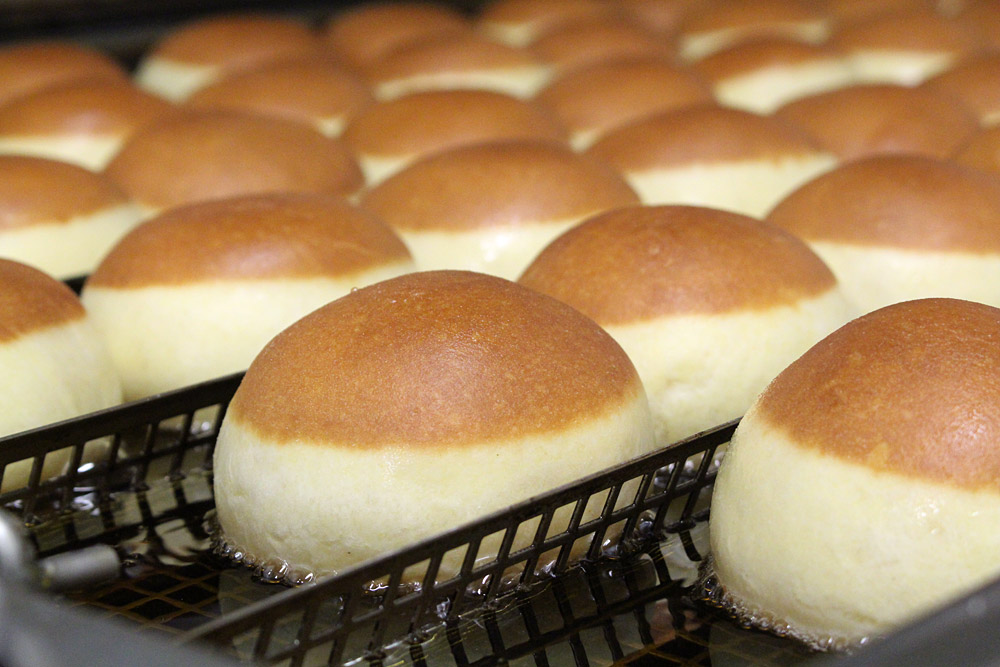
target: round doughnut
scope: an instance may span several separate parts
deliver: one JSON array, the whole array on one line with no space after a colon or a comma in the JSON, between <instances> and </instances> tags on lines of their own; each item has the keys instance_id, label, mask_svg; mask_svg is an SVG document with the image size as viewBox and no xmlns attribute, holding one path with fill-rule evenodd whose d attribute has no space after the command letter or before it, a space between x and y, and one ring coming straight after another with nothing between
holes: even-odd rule
<instances>
[{"instance_id":1,"label":"round doughnut","mask_svg":"<svg viewBox=\"0 0 1000 667\"><path fill-rule=\"evenodd\" d=\"M363 185L363 176L353 157L343 143L301 123L240 112L191 110L146 127L132 136L106 168L105 173L129 194L143 209L147 217L184 204L243 195L276 192L308 192L346 196L355 194Z\"/></svg>"},{"instance_id":2,"label":"round doughnut","mask_svg":"<svg viewBox=\"0 0 1000 667\"><path fill-rule=\"evenodd\" d=\"M0 403L5 407L0 413L0 435L8 435L118 405L122 398L120 384L103 342L77 297L67 286L39 270L11 260L0 259L0 378ZM4 470L0 491L4 492L27 485L33 464L33 458L9 464ZM41 473L43 479L63 473L72 453L67 448L46 455Z\"/></svg>"},{"instance_id":3,"label":"round doughnut","mask_svg":"<svg viewBox=\"0 0 1000 667\"><path fill-rule=\"evenodd\" d=\"M846 164L802 186L774 208L766 219L805 240L832 269L849 299L865 312L903 300L927 297L956 297L1000 306L1000 180L951 162L913 155L878 156Z\"/></svg>"},{"instance_id":4,"label":"round doughnut","mask_svg":"<svg viewBox=\"0 0 1000 667\"><path fill-rule=\"evenodd\" d=\"M0 256L29 264L61 279L89 274L113 245L140 220L140 211L119 188L102 175L64 162L24 156L0 156L0 252Z\"/></svg>"},{"instance_id":5,"label":"round doughnut","mask_svg":"<svg viewBox=\"0 0 1000 667\"><path fill-rule=\"evenodd\" d=\"M292 580L332 573L451 528L653 449L648 408L639 378L624 352L599 326L567 305L511 282L491 276L461 271L435 271L411 274L363 288L325 306L283 331L256 357L228 409L215 450L214 479L218 522L231 552L243 553L242 562L293 575ZM437 574L441 581L459 572L465 553L446 555ZM496 557L500 535L483 539L475 558L481 562ZM531 534L517 537L511 549L523 548ZM600 512L600 503L586 511L584 521Z\"/></svg>"},{"instance_id":6,"label":"round doughnut","mask_svg":"<svg viewBox=\"0 0 1000 667\"><path fill-rule=\"evenodd\" d=\"M410 271L414 268L405 246L384 222L336 197L306 194L272 194L213 201L176 208L135 228L112 249L85 283L81 298L107 342L128 400L174 389L246 369L256 354L273 336L299 318L358 287Z\"/></svg>"},{"instance_id":7,"label":"round doughnut","mask_svg":"<svg viewBox=\"0 0 1000 667\"><path fill-rule=\"evenodd\" d=\"M569 148L550 141L534 140L512 140L460 146L419 160L365 193L360 203L389 223L406 242L419 269L461 269L479 271L514 280L549 241L588 216L619 206L638 203L638 198L625 181L606 164L575 153Z\"/></svg>"},{"instance_id":8,"label":"round doughnut","mask_svg":"<svg viewBox=\"0 0 1000 667\"><path fill-rule=\"evenodd\" d=\"M739 424L715 481L710 519L711 551L723 603L749 624L789 634L818 647L848 647L879 636L1000 575L1000 446L1000 309L955 299L923 299L892 305L852 321L809 350L776 378Z\"/></svg>"},{"instance_id":9,"label":"round doughnut","mask_svg":"<svg viewBox=\"0 0 1000 667\"><path fill-rule=\"evenodd\" d=\"M590 218L556 238L538 255L518 282L559 299L588 315L618 341L636 366L649 398L659 446L665 446L743 415L756 396L781 370L812 345L856 314L840 291L832 272L804 243L779 228L745 216L707 208L680 206L623 207Z\"/></svg>"}]
</instances>

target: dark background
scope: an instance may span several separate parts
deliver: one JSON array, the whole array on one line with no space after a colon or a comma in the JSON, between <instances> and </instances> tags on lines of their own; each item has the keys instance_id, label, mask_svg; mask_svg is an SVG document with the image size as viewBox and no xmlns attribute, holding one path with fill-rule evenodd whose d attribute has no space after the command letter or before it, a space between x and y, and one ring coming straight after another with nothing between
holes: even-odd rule
<instances>
[{"instance_id":1,"label":"dark background","mask_svg":"<svg viewBox=\"0 0 1000 667\"><path fill-rule=\"evenodd\" d=\"M187 20L214 14L247 10L276 13L304 18L315 23L353 5L360 4L362 0L344 1L289 0L284 2L265 0L0 0L0 41L5 42L44 39L68 39L88 44L115 55L127 65L134 65L144 50L169 28ZM451 0L447 4L471 14L484 3L480 0Z\"/></svg>"}]
</instances>

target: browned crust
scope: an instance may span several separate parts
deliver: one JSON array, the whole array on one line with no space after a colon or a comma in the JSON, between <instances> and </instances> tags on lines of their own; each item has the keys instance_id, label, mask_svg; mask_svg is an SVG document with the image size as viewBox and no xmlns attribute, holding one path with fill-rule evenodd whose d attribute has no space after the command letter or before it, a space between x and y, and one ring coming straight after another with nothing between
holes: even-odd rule
<instances>
[{"instance_id":1,"label":"browned crust","mask_svg":"<svg viewBox=\"0 0 1000 667\"><path fill-rule=\"evenodd\" d=\"M806 44L795 40L778 37L771 37L741 43L708 56L693 65L694 71L711 82L716 83L755 71L768 68L792 68L802 65L842 60L843 55L837 51L825 46Z\"/></svg>"},{"instance_id":2,"label":"browned crust","mask_svg":"<svg viewBox=\"0 0 1000 667\"><path fill-rule=\"evenodd\" d=\"M948 70L926 81L922 86L939 94L950 95L958 99L978 116L981 122L989 116L996 116L1000 111L1000 53L991 53L961 61Z\"/></svg>"},{"instance_id":3,"label":"browned crust","mask_svg":"<svg viewBox=\"0 0 1000 667\"><path fill-rule=\"evenodd\" d=\"M127 82L128 76L124 69L109 57L95 50L71 43L70 42L31 42L13 45L0 49L0 105L21 96L54 84L83 79L108 79Z\"/></svg>"},{"instance_id":4,"label":"browned crust","mask_svg":"<svg viewBox=\"0 0 1000 667\"><path fill-rule=\"evenodd\" d=\"M824 241L919 250L1000 253L1000 181L951 162L918 156L876 156L846 164L807 183L776 206L766 219L808 241Z\"/></svg>"},{"instance_id":5,"label":"browned crust","mask_svg":"<svg viewBox=\"0 0 1000 667\"><path fill-rule=\"evenodd\" d=\"M219 16L193 21L172 31L156 44L146 56L181 64L216 67L230 72L280 59L317 55L321 50L322 41L305 24L298 21L264 14L245 13Z\"/></svg>"},{"instance_id":6,"label":"browned crust","mask_svg":"<svg viewBox=\"0 0 1000 667\"><path fill-rule=\"evenodd\" d=\"M306 125L281 119L222 111L190 111L147 127L133 135L107 167L106 173L137 201L150 207L167 208L187 203L241 195L280 191L349 194L360 188L364 181L359 168L341 142L324 136Z\"/></svg>"},{"instance_id":7,"label":"browned crust","mask_svg":"<svg viewBox=\"0 0 1000 667\"><path fill-rule=\"evenodd\" d=\"M58 161L24 156L0 156L0 215L0 230L29 226L35 224L54 224L68 222L77 217L128 203L127 197L105 177L78 166Z\"/></svg>"},{"instance_id":8,"label":"browned crust","mask_svg":"<svg viewBox=\"0 0 1000 667\"><path fill-rule=\"evenodd\" d=\"M642 58L627 58L583 67L560 76L539 92L535 99L551 109L574 131L593 131L604 133L610 129L652 114L712 102L714 97L708 84L689 70L679 68L660 59Z\"/></svg>"},{"instance_id":9,"label":"browned crust","mask_svg":"<svg viewBox=\"0 0 1000 667\"><path fill-rule=\"evenodd\" d=\"M6 342L41 329L70 322L84 317L85 312L77 297L67 286L41 271L15 261L0 259L0 342Z\"/></svg>"},{"instance_id":10,"label":"browned crust","mask_svg":"<svg viewBox=\"0 0 1000 667\"><path fill-rule=\"evenodd\" d=\"M1000 176L1000 126L983 129L972 136L967 143L960 148L953 158L957 163L978 169L996 176Z\"/></svg>"},{"instance_id":11,"label":"browned crust","mask_svg":"<svg viewBox=\"0 0 1000 667\"><path fill-rule=\"evenodd\" d=\"M671 35L677 30L687 11L698 6L701 0L621 0L619 4L627 17L650 30L660 34Z\"/></svg>"},{"instance_id":12,"label":"browned crust","mask_svg":"<svg viewBox=\"0 0 1000 667\"><path fill-rule=\"evenodd\" d=\"M666 37L654 35L639 27L623 20L615 21L589 19L565 23L541 35L530 45L530 51L542 62L561 70L566 70L616 58L642 56L661 58L669 62L674 59L674 46Z\"/></svg>"},{"instance_id":13,"label":"browned crust","mask_svg":"<svg viewBox=\"0 0 1000 667\"><path fill-rule=\"evenodd\" d=\"M533 103L497 92L476 90L450 90L419 92L376 104L357 117L345 128L343 139L357 155L386 157L415 156L481 141L508 139L547 139L555 141L566 141L566 131L554 116Z\"/></svg>"},{"instance_id":14,"label":"browned crust","mask_svg":"<svg viewBox=\"0 0 1000 667\"><path fill-rule=\"evenodd\" d=\"M367 80L374 85L421 75L473 71L521 68L543 68L542 63L525 50L490 41L471 32L431 37L401 46L365 68L364 73Z\"/></svg>"},{"instance_id":15,"label":"browned crust","mask_svg":"<svg viewBox=\"0 0 1000 667\"><path fill-rule=\"evenodd\" d=\"M87 282L87 288L137 288L158 285L173 285L216 280L269 280L287 278L337 277L408 260L410 256L404 244L384 222L336 197L320 195L274 194L200 203L174 209L135 228L110 251Z\"/></svg>"},{"instance_id":16,"label":"browned crust","mask_svg":"<svg viewBox=\"0 0 1000 667\"><path fill-rule=\"evenodd\" d=\"M937 94L927 89L878 84L853 86L792 101L774 112L776 117L798 125L823 146L845 161L880 153L916 153L942 158L947 157L979 127L976 117L952 98Z\"/></svg>"},{"instance_id":17,"label":"browned crust","mask_svg":"<svg viewBox=\"0 0 1000 667\"><path fill-rule=\"evenodd\" d=\"M410 274L355 291L309 315L280 334L257 356L231 404L230 415L276 444L300 442L359 448L395 445L424 448L469 445L568 429L619 408L641 388L634 368L621 348L596 324L565 304L499 278L467 272L442 271Z\"/></svg>"},{"instance_id":18,"label":"browned crust","mask_svg":"<svg viewBox=\"0 0 1000 667\"><path fill-rule=\"evenodd\" d=\"M953 19L971 32L975 33L982 43L995 50L1000 48L1000 4L988 1L971 2Z\"/></svg>"},{"instance_id":19,"label":"browned crust","mask_svg":"<svg viewBox=\"0 0 1000 667\"><path fill-rule=\"evenodd\" d=\"M949 299L928 299L900 303L874 312L853 321L819 343L778 376L759 399L760 416L789 435L796 444L882 472L892 472L916 478L943 482L966 488L1000 490L1000 350L1000 309L976 303Z\"/></svg>"},{"instance_id":20,"label":"browned crust","mask_svg":"<svg viewBox=\"0 0 1000 667\"><path fill-rule=\"evenodd\" d=\"M824 11L841 24L845 25L857 21L864 21L886 13L925 9L933 6L934 0L823 0Z\"/></svg>"},{"instance_id":21,"label":"browned crust","mask_svg":"<svg viewBox=\"0 0 1000 667\"><path fill-rule=\"evenodd\" d=\"M675 314L712 314L761 309L788 304L823 293L837 286L834 276L822 261L799 239L776 227L742 215L706 208L683 206L627 207L595 216L563 234L542 251L519 279L520 283L554 297L574 307L604 326L627 324Z\"/></svg>"},{"instance_id":22,"label":"browned crust","mask_svg":"<svg viewBox=\"0 0 1000 667\"><path fill-rule=\"evenodd\" d=\"M311 123L324 119L336 118L351 119L375 102L373 94L359 76L332 62L320 59L273 62L247 72L227 77L195 92L185 102L190 108L241 110Z\"/></svg>"},{"instance_id":23,"label":"browned crust","mask_svg":"<svg viewBox=\"0 0 1000 667\"><path fill-rule=\"evenodd\" d=\"M795 0L710 0L688 12L679 27L680 33L686 36L726 29L739 28L760 36L771 34L772 27L793 24L815 23L826 20L826 16L809 4Z\"/></svg>"},{"instance_id":24,"label":"browned crust","mask_svg":"<svg viewBox=\"0 0 1000 667\"><path fill-rule=\"evenodd\" d=\"M323 31L323 38L344 61L358 67L363 66L408 43L436 35L452 34L471 30L471 23L457 11L443 4L428 2L370 2L347 9L334 15L327 23Z\"/></svg>"},{"instance_id":25,"label":"browned crust","mask_svg":"<svg viewBox=\"0 0 1000 667\"><path fill-rule=\"evenodd\" d=\"M0 107L0 135L12 136L31 135L95 135L108 134L124 137L136 129L166 116L176 111L173 105L157 97L142 91L129 83L110 79L91 79L54 85L19 98Z\"/></svg>"},{"instance_id":26,"label":"browned crust","mask_svg":"<svg viewBox=\"0 0 1000 667\"><path fill-rule=\"evenodd\" d=\"M621 177L606 165L574 153L567 147L544 141L510 141L464 146L430 156L389 178L364 195L362 205L380 216L396 229L409 231L450 230L456 231L537 223L560 222L616 207L638 203L638 197Z\"/></svg>"},{"instance_id":27,"label":"browned crust","mask_svg":"<svg viewBox=\"0 0 1000 667\"><path fill-rule=\"evenodd\" d=\"M701 105L655 114L608 132L586 152L608 162L624 172L688 165L754 160L771 160L819 154L819 148L796 127L780 119L712 105Z\"/></svg>"},{"instance_id":28,"label":"browned crust","mask_svg":"<svg viewBox=\"0 0 1000 667\"><path fill-rule=\"evenodd\" d=\"M611 18L619 16L621 10L613 3L604 2L600 0L492 0L480 11L477 23L481 25L495 24L499 25L528 27L534 34L538 35L559 25L564 22L585 19L594 19Z\"/></svg>"},{"instance_id":29,"label":"browned crust","mask_svg":"<svg viewBox=\"0 0 1000 667\"><path fill-rule=\"evenodd\" d=\"M989 128L983 128L973 135L958 151L953 157L955 162L978 169L996 176L1000 176L1000 125Z\"/></svg>"},{"instance_id":30,"label":"browned crust","mask_svg":"<svg viewBox=\"0 0 1000 667\"><path fill-rule=\"evenodd\" d=\"M865 50L895 50L935 52L947 52L957 54L969 53L982 47L977 36L956 22L948 20L930 8L885 13L866 20L845 25L838 29L830 38L831 45L847 53Z\"/></svg>"}]
</instances>

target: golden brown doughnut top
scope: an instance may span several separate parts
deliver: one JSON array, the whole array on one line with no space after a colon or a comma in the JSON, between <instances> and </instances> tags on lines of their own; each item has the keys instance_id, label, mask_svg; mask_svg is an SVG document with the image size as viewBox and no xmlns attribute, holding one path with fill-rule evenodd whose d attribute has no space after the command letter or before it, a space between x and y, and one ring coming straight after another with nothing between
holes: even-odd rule
<instances>
[{"instance_id":1,"label":"golden brown doughnut top","mask_svg":"<svg viewBox=\"0 0 1000 667\"><path fill-rule=\"evenodd\" d=\"M110 79L92 79L57 84L18 98L0 107L0 135L10 136L39 135L97 135L108 134L124 136L138 128L175 112L175 107L160 98L142 91L129 83Z\"/></svg>"},{"instance_id":2,"label":"golden brown doughnut top","mask_svg":"<svg viewBox=\"0 0 1000 667\"><path fill-rule=\"evenodd\" d=\"M422 159L368 191L362 199L362 205L383 218L395 229L414 231L443 230L457 231L538 223L560 222L616 207L639 203L638 197L622 178L607 165L575 153L567 147L551 142L538 140L483 143L459 147Z\"/></svg>"},{"instance_id":3,"label":"golden brown doughnut top","mask_svg":"<svg viewBox=\"0 0 1000 667\"><path fill-rule=\"evenodd\" d=\"M667 37L655 35L625 20L611 21L604 19L586 19L564 23L542 34L528 48L540 61L563 71L600 62L626 57L645 56L659 58L669 62L674 59L674 46Z\"/></svg>"},{"instance_id":4,"label":"golden brown doughnut top","mask_svg":"<svg viewBox=\"0 0 1000 667\"><path fill-rule=\"evenodd\" d=\"M698 6L701 0L620 0L619 4L627 17L650 30L663 35L673 35L688 10Z\"/></svg>"},{"instance_id":5,"label":"golden brown doughnut top","mask_svg":"<svg viewBox=\"0 0 1000 667\"><path fill-rule=\"evenodd\" d=\"M387 157L420 155L481 141L508 139L549 139L557 142L566 140L566 131L554 116L531 102L497 92L481 90L440 90L414 93L375 104L357 117L346 127L342 138L353 150L356 155Z\"/></svg>"},{"instance_id":6,"label":"golden brown doughnut top","mask_svg":"<svg viewBox=\"0 0 1000 667\"><path fill-rule=\"evenodd\" d=\"M714 0L696 6L687 12L679 27L680 34L687 36L729 29L741 29L758 36L772 35L775 26L779 26L821 22L827 19L826 15L816 9L815 5L795 0Z\"/></svg>"},{"instance_id":7,"label":"golden brown doughnut top","mask_svg":"<svg viewBox=\"0 0 1000 667\"><path fill-rule=\"evenodd\" d=\"M297 122L234 112L192 110L149 126L132 135L106 169L106 173L138 202L150 207L167 208L187 203L242 195L281 191L349 194L361 187L363 180L359 167L341 142L324 136L317 130Z\"/></svg>"},{"instance_id":8,"label":"golden brown doughnut top","mask_svg":"<svg viewBox=\"0 0 1000 667\"><path fill-rule=\"evenodd\" d=\"M824 147L846 161L881 153L916 153L943 158L948 156L978 128L977 118L953 98L940 95L926 89L884 84L854 86L801 98L785 105L775 112L775 117L798 125Z\"/></svg>"},{"instance_id":9,"label":"golden brown doughnut top","mask_svg":"<svg viewBox=\"0 0 1000 667\"><path fill-rule=\"evenodd\" d=\"M759 413L769 424L786 432L797 445L877 470L969 488L1000 491L1000 351L1000 310L986 305L951 299L927 299L900 303L876 311L851 322L824 339L781 373L758 399Z\"/></svg>"},{"instance_id":10,"label":"golden brown doughnut top","mask_svg":"<svg viewBox=\"0 0 1000 667\"><path fill-rule=\"evenodd\" d=\"M36 225L68 222L74 218L128 203L127 197L105 177L79 166L58 161L26 156L3 155L0 159L0 230Z\"/></svg>"},{"instance_id":11,"label":"golden brown doughnut top","mask_svg":"<svg viewBox=\"0 0 1000 667\"><path fill-rule=\"evenodd\" d=\"M491 41L474 33L460 33L432 37L403 45L366 67L364 72L367 80L373 85L424 75L446 73L523 68L542 68L543 64L526 50L513 47Z\"/></svg>"},{"instance_id":12,"label":"golden brown doughnut top","mask_svg":"<svg viewBox=\"0 0 1000 667\"><path fill-rule=\"evenodd\" d=\"M153 58L189 65L218 67L226 71L234 71L275 60L316 55L321 51L321 40L305 24L298 21L264 14L245 13L217 16L193 21L170 32L147 53L146 59Z\"/></svg>"},{"instance_id":13,"label":"golden brown doughnut top","mask_svg":"<svg viewBox=\"0 0 1000 667\"><path fill-rule=\"evenodd\" d=\"M200 109L223 109L252 112L310 123L329 118L352 118L374 102L373 94L359 76L329 60L317 59L301 59L272 63L224 78L194 92L185 102L188 107Z\"/></svg>"},{"instance_id":14,"label":"golden brown doughnut top","mask_svg":"<svg viewBox=\"0 0 1000 667\"><path fill-rule=\"evenodd\" d=\"M409 260L407 247L383 221L335 196L303 194L272 194L198 203L173 209L134 228L110 251L87 281L86 286L123 289L224 280L269 280L287 278L337 277Z\"/></svg>"},{"instance_id":15,"label":"golden brown doughnut top","mask_svg":"<svg viewBox=\"0 0 1000 667\"><path fill-rule=\"evenodd\" d=\"M768 216L767 220L810 242L823 241L918 250L1000 253L1000 180L951 162L913 155L874 157L845 164L805 184L777 205Z\"/></svg>"},{"instance_id":16,"label":"golden brown doughnut top","mask_svg":"<svg viewBox=\"0 0 1000 667\"><path fill-rule=\"evenodd\" d=\"M587 153L610 163L622 171L636 171L702 164L757 160L779 160L783 158L817 155L821 150L795 126L777 118L712 105L701 105L655 114L610 131L589 148Z\"/></svg>"},{"instance_id":17,"label":"golden brown doughnut top","mask_svg":"<svg viewBox=\"0 0 1000 667\"><path fill-rule=\"evenodd\" d=\"M10 260L0 259L0 343L7 342L34 331L65 323L85 317L85 312L77 297L66 285L45 273L32 267Z\"/></svg>"},{"instance_id":18,"label":"golden brown doughnut top","mask_svg":"<svg viewBox=\"0 0 1000 667\"><path fill-rule=\"evenodd\" d=\"M767 68L787 68L824 62L834 62L843 58L842 54L826 46L806 44L800 41L778 37L769 37L741 43L710 55L691 66L695 72L711 82L716 83Z\"/></svg>"},{"instance_id":19,"label":"golden brown doughnut top","mask_svg":"<svg viewBox=\"0 0 1000 667\"><path fill-rule=\"evenodd\" d=\"M687 206L636 207L621 208L593 217L566 232L542 251L523 274L518 282L570 304L603 326L624 324L678 314L722 313L760 309L789 304L824 293L837 285L830 270L802 241L781 229L746 216L713 209Z\"/></svg>"},{"instance_id":20,"label":"golden brown doughnut top","mask_svg":"<svg viewBox=\"0 0 1000 667\"><path fill-rule=\"evenodd\" d=\"M619 16L620 9L613 4L599 0L491 0L481 10L476 23L481 26L499 25L528 28L533 35L539 35L565 22L583 19L599 19Z\"/></svg>"},{"instance_id":21,"label":"golden brown doughnut top","mask_svg":"<svg viewBox=\"0 0 1000 667\"><path fill-rule=\"evenodd\" d=\"M994 52L962 60L946 71L927 80L922 86L939 94L951 95L959 100L979 117L981 122L992 116L994 123L1000 114L1000 53Z\"/></svg>"},{"instance_id":22,"label":"golden brown doughnut top","mask_svg":"<svg viewBox=\"0 0 1000 667\"><path fill-rule=\"evenodd\" d=\"M888 51L969 53L980 48L977 36L957 23L946 18L929 7L913 10L883 13L869 19L841 26L830 38L831 45L845 52L851 52L867 50Z\"/></svg>"},{"instance_id":23,"label":"golden brown doughnut top","mask_svg":"<svg viewBox=\"0 0 1000 667\"><path fill-rule=\"evenodd\" d=\"M642 389L633 366L619 346L593 322L565 304L503 279L469 272L437 271L410 274L362 288L317 310L279 334L255 359L231 404L229 415L276 444L298 442L357 448L461 446L559 431L581 425L621 407Z\"/></svg>"},{"instance_id":24,"label":"golden brown doughnut top","mask_svg":"<svg viewBox=\"0 0 1000 667\"><path fill-rule=\"evenodd\" d=\"M602 133L612 128L641 117L684 107L710 103L714 99L711 90L705 81L689 70L679 68L661 59L643 58L621 59L582 67L557 77L537 94L535 99L554 111L574 131L592 130Z\"/></svg>"},{"instance_id":25,"label":"golden brown doughnut top","mask_svg":"<svg viewBox=\"0 0 1000 667\"><path fill-rule=\"evenodd\" d=\"M990 173L995 177L1000 176L1000 126L980 130L971 137L967 143L963 145L953 158L957 163L972 167Z\"/></svg>"},{"instance_id":26,"label":"golden brown doughnut top","mask_svg":"<svg viewBox=\"0 0 1000 667\"><path fill-rule=\"evenodd\" d=\"M845 24L870 19L882 14L893 12L903 12L911 10L925 9L933 3L928 0L824 0L823 8L830 16L841 24Z\"/></svg>"},{"instance_id":27,"label":"golden brown doughnut top","mask_svg":"<svg viewBox=\"0 0 1000 667\"><path fill-rule=\"evenodd\" d=\"M358 67L371 63L400 46L428 37L471 30L471 23L457 11L447 5L431 2L408 1L404 2L374 2L358 4L335 14L327 23L323 32L324 39L336 54L352 65Z\"/></svg>"},{"instance_id":28,"label":"golden brown doughnut top","mask_svg":"<svg viewBox=\"0 0 1000 667\"><path fill-rule=\"evenodd\" d=\"M978 37L986 46L995 50L1000 49L1000 4L988 1L970 2L953 19Z\"/></svg>"},{"instance_id":29,"label":"golden brown doughnut top","mask_svg":"<svg viewBox=\"0 0 1000 667\"><path fill-rule=\"evenodd\" d=\"M125 82L129 77L120 65L101 52L69 42L30 42L10 45L0 49L0 104L54 84L83 79L108 79Z\"/></svg>"}]
</instances>

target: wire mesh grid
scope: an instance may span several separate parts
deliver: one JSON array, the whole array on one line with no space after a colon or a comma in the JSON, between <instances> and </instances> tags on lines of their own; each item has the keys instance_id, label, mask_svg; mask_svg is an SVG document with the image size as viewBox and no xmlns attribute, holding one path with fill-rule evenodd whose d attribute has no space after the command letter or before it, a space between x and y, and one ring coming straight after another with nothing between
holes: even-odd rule
<instances>
[{"instance_id":1,"label":"wire mesh grid","mask_svg":"<svg viewBox=\"0 0 1000 667\"><path fill-rule=\"evenodd\" d=\"M69 511L81 502L90 503L101 510L99 517L108 531L127 527L109 510L114 505L107 502L114 491L126 488L142 490L152 481L166 477L183 478L186 472L209 467L215 440L227 405L242 377L238 374L216 380L0 439L0 505L17 511L28 525L60 511ZM75 524L68 523L66 544L79 544L80 538L72 533ZM139 518L147 521L155 510L148 508L148 513Z\"/></svg>"},{"instance_id":2,"label":"wire mesh grid","mask_svg":"<svg viewBox=\"0 0 1000 667\"><path fill-rule=\"evenodd\" d=\"M21 513L41 556L100 542L115 544L125 557L128 576L103 589L70 597L77 603L189 642L212 642L245 659L276 664L346 664L481 665L507 663L588 665L669 655L686 656L681 664L698 664L698 636L682 620L673 623L669 639L661 632L664 598L674 605L690 591L702 553L708 503L720 456L735 427L734 423L518 504L493 515L307 586L294 589L255 582L251 569L210 554L208 528L213 507L211 464L214 442L227 405L241 378L237 375L0 440L0 461L6 481L20 476L26 486L0 491L0 503ZM683 620L691 611L672 607L666 616ZM53 460L64 467L53 474Z\"/></svg>"},{"instance_id":3,"label":"wire mesh grid","mask_svg":"<svg viewBox=\"0 0 1000 667\"><path fill-rule=\"evenodd\" d=\"M490 614L496 612L496 605L516 604L518 596L531 595L536 584L551 584L554 574L568 572L577 558L596 563L613 536L623 536L614 546L618 558L633 557L658 534L681 531L695 524L702 491L712 483L717 465L716 449L729 440L731 426L510 507L506 510L306 587L281 593L261 603L257 609L207 623L192 632L193 637L250 647L249 656L262 661L298 665L318 659L323 663L340 664L360 656L370 664L384 664L386 645L403 636L408 643L413 664L427 664L419 649L431 628L457 628L464 612L474 611L486 633L491 658L526 649L505 642L501 633L491 632ZM478 664L452 630L449 640L454 665ZM529 615L524 618L530 646L544 639ZM462 562L456 574L442 574L442 564L448 558ZM587 506L601 507L595 519L584 519ZM498 550L480 548L486 543L499 543ZM531 536L521 549L519 536ZM558 517L569 515L563 526Z\"/></svg>"}]
</instances>

